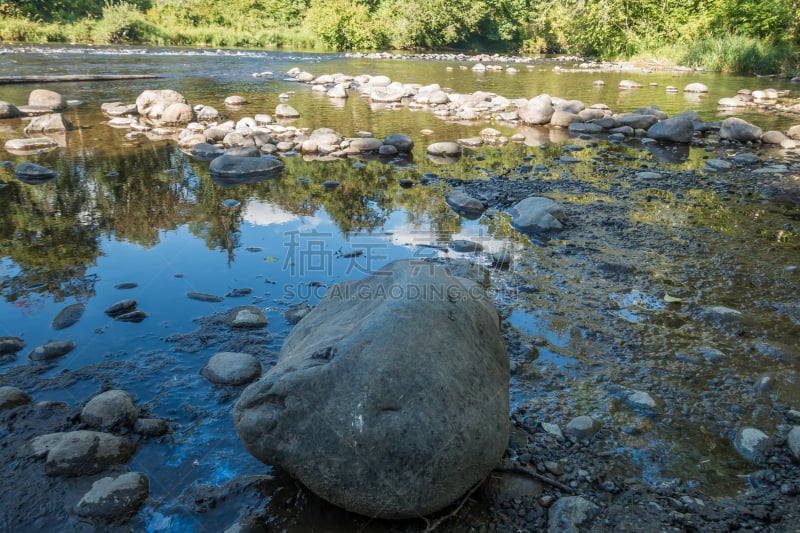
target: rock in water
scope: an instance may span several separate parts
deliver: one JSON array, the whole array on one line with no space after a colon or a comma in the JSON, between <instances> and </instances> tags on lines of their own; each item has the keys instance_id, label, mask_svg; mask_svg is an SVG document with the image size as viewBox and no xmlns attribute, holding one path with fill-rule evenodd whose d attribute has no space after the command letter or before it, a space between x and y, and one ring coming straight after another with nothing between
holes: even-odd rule
<instances>
[{"instance_id":1,"label":"rock in water","mask_svg":"<svg viewBox=\"0 0 800 533\"><path fill-rule=\"evenodd\" d=\"M491 300L476 283L450 274L444 266L421 260L395 261L367 278L333 286L315 308L297 324L286 339L277 365L244 391L233 410L237 431L246 448L263 462L283 468L324 499L351 511L380 518L409 518L434 512L454 502L498 464L508 441L509 361L500 333L498 315Z\"/></svg>"},{"instance_id":2,"label":"rock in water","mask_svg":"<svg viewBox=\"0 0 800 533\"><path fill-rule=\"evenodd\" d=\"M64 329L76 323L81 317L85 309L85 304L81 303L77 303L68 306L60 311L56 316L51 323L51 327L56 330Z\"/></svg>"}]
</instances>

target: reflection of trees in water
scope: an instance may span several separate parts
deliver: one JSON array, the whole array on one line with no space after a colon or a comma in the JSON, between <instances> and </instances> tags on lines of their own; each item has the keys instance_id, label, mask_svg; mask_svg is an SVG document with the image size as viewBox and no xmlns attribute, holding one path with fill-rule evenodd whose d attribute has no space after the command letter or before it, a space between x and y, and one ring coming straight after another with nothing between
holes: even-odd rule
<instances>
[{"instance_id":1,"label":"reflection of trees in water","mask_svg":"<svg viewBox=\"0 0 800 533\"><path fill-rule=\"evenodd\" d=\"M404 209L410 225L431 225L431 230L444 239L460 230L462 220L444 203L442 185L399 187L398 180L405 177L417 182L425 172L440 172L442 176L469 179L492 170L478 168L476 160L466 157L452 167L441 168L425 159L403 168L374 160L355 165L353 160L327 162L305 161L301 157L285 158L286 170L278 178L225 188L210 179L207 162L195 160L168 142L141 141L137 144L122 142L121 133L113 129L105 139L72 132L67 148L29 158L33 161L58 171L61 175L51 182L33 187L11 178L0 195L0 248L18 268L1 285L5 299L18 302L37 292L53 294L59 300L70 297L82 299L94 294L94 280L85 274L98 261L101 237L111 237L149 248L158 244L161 232L185 225L211 249L225 250L232 262L241 243L241 226L249 201L271 204L298 217L313 216L322 208L345 236L383 228L393 210ZM513 151L506 157L493 156L480 162L485 167L510 166L519 155ZM334 180L341 186L332 190L324 188L322 182ZM227 208L222 202L227 199L237 200L241 205Z\"/></svg>"}]
</instances>

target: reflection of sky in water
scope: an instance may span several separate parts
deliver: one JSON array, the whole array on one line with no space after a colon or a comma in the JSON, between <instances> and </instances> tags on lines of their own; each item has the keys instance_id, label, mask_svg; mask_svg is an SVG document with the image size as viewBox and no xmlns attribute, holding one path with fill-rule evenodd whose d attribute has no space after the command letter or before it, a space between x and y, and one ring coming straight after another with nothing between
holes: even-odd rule
<instances>
[{"instance_id":1,"label":"reflection of sky in water","mask_svg":"<svg viewBox=\"0 0 800 533\"><path fill-rule=\"evenodd\" d=\"M610 293L609 296L619 307L613 313L629 322L636 323L642 319L641 312L646 311L651 311L664 309L666 305L663 301L653 297L642 294L640 291L634 289L626 293Z\"/></svg>"}]
</instances>

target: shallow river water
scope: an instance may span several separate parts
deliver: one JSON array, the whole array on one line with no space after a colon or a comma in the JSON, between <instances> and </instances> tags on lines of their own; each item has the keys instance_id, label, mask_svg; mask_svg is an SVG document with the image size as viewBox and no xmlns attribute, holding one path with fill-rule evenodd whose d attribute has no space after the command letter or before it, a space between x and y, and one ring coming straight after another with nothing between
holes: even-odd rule
<instances>
[{"instance_id":1,"label":"shallow river water","mask_svg":"<svg viewBox=\"0 0 800 533\"><path fill-rule=\"evenodd\" d=\"M576 415L592 415L612 430L603 441L604 453L618 455L620 472L648 484L677 483L703 486L708 495L747 491L743 475L751 469L733 450L731 435L744 424L775 432L785 406L800 407L799 226L798 210L762 201L744 177L728 188L724 176L710 172L696 183L682 185L679 173L700 172L708 155L700 148L685 149L677 158L660 157L636 145L590 144L572 154L581 160L568 168L554 163L564 145L587 144L564 134L503 124L492 125L508 136L522 130L527 142L477 150L449 166L427 159L426 144L472 137L489 124L447 122L429 112L373 106L357 95L336 103L283 76L293 66L312 73L383 74L405 83L437 83L456 92L488 91L512 98L549 94L590 103L602 102L618 112L656 104L670 115L692 108L706 121L723 120L714 102L743 88L799 91L786 80L737 77L697 72L641 71L571 72L572 63L545 61L516 66L520 72L474 72L471 62L352 58L341 55L174 49L25 46L0 48L0 76L75 74L155 74L161 79L0 86L0 99L22 106L34 87L56 90L72 101L65 115L77 126L53 152L22 156L0 152L0 336L23 337L26 348L0 363L0 384L25 385L35 401L54 400L78 407L104 388L124 388L149 415L170 420L172 437L141 444L129 467L150 476L150 499L133 524L146 531L208 531L224 529L236 519L237 505L197 512L198 489L272 472L243 450L229 414L241 389L212 386L198 371L218 351L252 351L268 369L290 328L282 315L289 305L307 299L313 305L333 283L363 276L396 258L456 256L489 265L486 253L455 253L447 244L461 238L480 242L486 251L510 250L515 260L509 271L492 271L493 295L503 316L512 356L512 418L523 428L547 422L563 425ZM212 105L233 119L274 111L282 92L301 115L292 125L307 128L330 127L350 137L367 130L377 137L406 132L415 139L413 158L393 165L379 160L322 162L286 156L286 170L278 179L226 188L210 178L208 164L183 153L172 140L125 140L127 130L111 128L99 108L103 102L133 102L143 89L175 89L193 104ZM485 180L524 164L540 169L524 179L541 181L546 194L567 204L573 224L556 239L542 244L515 233L501 207L478 220L461 219L442 200L454 179ZM209 318L243 303L261 307L270 323L244 345L233 345ZM26 373L28 351L51 340L72 340L76 346L68 355ZM59 171L53 182L31 186L14 178L13 167L27 160ZM625 390L647 390L659 401L658 416L642 416L621 402ZM125 298L134 298L148 317L139 323L115 322L103 310ZM764 129L786 129L800 119L752 110L739 115ZM78 323L57 332L50 324L60 310L77 302L87 306ZM675 176L663 183L635 184L625 169L656 170ZM714 305L735 309L745 316L735 326L704 318ZM710 86L707 98L665 92L666 85L681 87L696 80ZM0 120L0 143L23 136L24 120ZM189 291L225 296L235 289L252 289L247 295L210 303L187 298ZM762 153L763 158L797 163L795 154L778 150ZM223 100L234 93L250 101L244 108L225 108ZM616 89L621 79L635 79L646 86L633 92ZM331 518L325 508L297 523ZM241 507L259 505L257 496L241 496ZM343 185L328 191L321 182L333 179ZM397 184L403 177L415 182L410 189ZM346 531L349 519L334 515ZM666 294L683 300L668 304Z\"/></svg>"}]
</instances>

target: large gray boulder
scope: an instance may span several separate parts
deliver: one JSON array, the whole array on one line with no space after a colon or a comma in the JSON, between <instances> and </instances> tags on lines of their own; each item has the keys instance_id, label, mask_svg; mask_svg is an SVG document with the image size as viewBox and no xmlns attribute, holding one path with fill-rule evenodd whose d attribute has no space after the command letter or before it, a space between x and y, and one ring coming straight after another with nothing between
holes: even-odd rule
<instances>
[{"instance_id":1,"label":"large gray boulder","mask_svg":"<svg viewBox=\"0 0 800 533\"><path fill-rule=\"evenodd\" d=\"M518 111L520 119L526 124L535 125L541 125L549 123L555 111L550 95L546 94L541 94L529 100L525 105L520 107Z\"/></svg>"},{"instance_id":2,"label":"large gray boulder","mask_svg":"<svg viewBox=\"0 0 800 533\"><path fill-rule=\"evenodd\" d=\"M694 130L694 123L687 117L682 116L675 117L660 121L652 125L647 131L647 136L654 139L680 143L687 143L692 141Z\"/></svg>"},{"instance_id":3,"label":"large gray boulder","mask_svg":"<svg viewBox=\"0 0 800 533\"><path fill-rule=\"evenodd\" d=\"M557 202L551 199L544 197L530 197L524 199L513 206L509 211L512 216L512 226L524 233L544 233L562 229L567 219L566 215L561 205Z\"/></svg>"},{"instance_id":4,"label":"large gray boulder","mask_svg":"<svg viewBox=\"0 0 800 533\"><path fill-rule=\"evenodd\" d=\"M719 135L721 139L731 140L741 142L755 142L760 140L763 130L759 127L751 124L742 119L735 117L729 117L722 122Z\"/></svg>"},{"instance_id":5,"label":"large gray boulder","mask_svg":"<svg viewBox=\"0 0 800 533\"><path fill-rule=\"evenodd\" d=\"M284 343L277 365L245 390L233 409L237 431L247 450L265 463L283 468L318 495L350 511L381 518L408 518L432 513L454 502L495 468L507 445L509 364L494 306L479 284L451 275L444 266L417 259L393 262L367 278L333 285L317 306L295 326Z\"/></svg>"}]
</instances>

